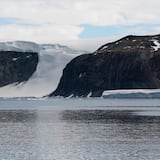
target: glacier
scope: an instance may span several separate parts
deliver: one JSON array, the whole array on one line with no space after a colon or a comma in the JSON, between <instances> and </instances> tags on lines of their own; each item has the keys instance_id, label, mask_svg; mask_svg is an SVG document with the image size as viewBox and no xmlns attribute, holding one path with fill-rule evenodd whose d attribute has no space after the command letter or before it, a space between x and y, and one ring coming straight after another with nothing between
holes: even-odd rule
<instances>
[{"instance_id":1,"label":"glacier","mask_svg":"<svg viewBox=\"0 0 160 160\"><path fill-rule=\"evenodd\" d=\"M122 98L129 99L127 98L132 99L130 98L135 99L135 98L138 99L142 99L147 98L148 100L148 98L152 99L153 98L158 98L159 100L160 96L160 89L122 89L120 90L107 90L103 92L102 97L107 98Z\"/></svg>"},{"instance_id":2,"label":"glacier","mask_svg":"<svg viewBox=\"0 0 160 160\"><path fill-rule=\"evenodd\" d=\"M35 52L39 54L39 61L36 72L33 75L27 82L18 84L11 84L0 88L0 97L41 97L46 95L53 91L57 86L59 81L62 74L63 69L68 62L75 57L81 54L84 54L88 52L82 51L81 51L69 48L69 47L58 44L38 44L33 42L21 41L13 41L15 42L10 42L0 43L0 50L3 51L10 51L31 52Z\"/></svg>"}]
</instances>

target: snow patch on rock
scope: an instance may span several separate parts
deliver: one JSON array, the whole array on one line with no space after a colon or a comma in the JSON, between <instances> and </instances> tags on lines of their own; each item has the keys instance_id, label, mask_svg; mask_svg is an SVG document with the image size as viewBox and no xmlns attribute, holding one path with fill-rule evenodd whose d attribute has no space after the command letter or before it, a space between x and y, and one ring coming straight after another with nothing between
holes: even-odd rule
<instances>
[{"instance_id":1,"label":"snow patch on rock","mask_svg":"<svg viewBox=\"0 0 160 160\"><path fill-rule=\"evenodd\" d=\"M153 39L154 46L151 47L154 49L154 51L158 51L160 47L160 45L159 41L155 39L154 41Z\"/></svg>"}]
</instances>

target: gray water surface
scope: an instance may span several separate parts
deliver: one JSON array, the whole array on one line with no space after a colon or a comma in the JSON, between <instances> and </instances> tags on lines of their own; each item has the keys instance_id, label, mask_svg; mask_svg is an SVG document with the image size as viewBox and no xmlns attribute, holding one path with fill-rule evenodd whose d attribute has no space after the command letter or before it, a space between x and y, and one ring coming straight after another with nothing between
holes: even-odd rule
<instances>
[{"instance_id":1,"label":"gray water surface","mask_svg":"<svg viewBox=\"0 0 160 160\"><path fill-rule=\"evenodd\" d=\"M74 100L69 102L61 99L59 103L54 101L44 101L36 100L29 102L25 100L8 100L0 101L0 159L3 160L160 160L160 114L151 114L152 112L156 113L160 112L158 102L153 101L158 105L150 106L135 106L131 105L132 107L127 106L123 107L119 102L117 106L107 106L107 100L102 103L100 99L94 100L94 106L90 100L82 100L78 107L79 100ZM114 104L115 100L111 100ZM148 115L144 113L151 113ZM95 104L96 101L98 105Z\"/></svg>"}]
</instances>

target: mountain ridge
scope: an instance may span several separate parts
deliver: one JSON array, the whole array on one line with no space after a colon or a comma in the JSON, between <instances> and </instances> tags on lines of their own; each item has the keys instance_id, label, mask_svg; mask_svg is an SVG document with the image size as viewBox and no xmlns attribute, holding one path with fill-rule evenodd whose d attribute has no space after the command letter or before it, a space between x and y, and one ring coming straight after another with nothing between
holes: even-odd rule
<instances>
[{"instance_id":1,"label":"mountain ridge","mask_svg":"<svg viewBox=\"0 0 160 160\"><path fill-rule=\"evenodd\" d=\"M71 95L74 97L85 97L89 95L93 97L100 97L105 90L122 89L153 89L160 88L160 68L159 64L160 58L160 35L159 35L142 36L138 36L130 35L122 38L114 42L105 44L100 47L94 52L90 54L82 55L77 57L67 64L63 71L63 75L56 90L48 96L62 96L66 97Z\"/></svg>"}]
</instances>

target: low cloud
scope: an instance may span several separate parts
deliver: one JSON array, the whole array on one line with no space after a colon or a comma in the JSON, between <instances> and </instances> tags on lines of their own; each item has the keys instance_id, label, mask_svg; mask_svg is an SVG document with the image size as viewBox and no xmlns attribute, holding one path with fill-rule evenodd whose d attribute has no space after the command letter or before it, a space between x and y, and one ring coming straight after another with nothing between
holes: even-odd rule
<instances>
[{"instance_id":1,"label":"low cloud","mask_svg":"<svg viewBox=\"0 0 160 160\"><path fill-rule=\"evenodd\" d=\"M84 29L81 27L69 25L43 25L35 26L15 25L11 24L13 25L1 25L0 28L1 41L12 40L18 40L33 41L41 43L45 42L46 43L58 41L57 42L64 40L62 41L69 40L74 40L78 39L78 37L79 33Z\"/></svg>"}]
</instances>

